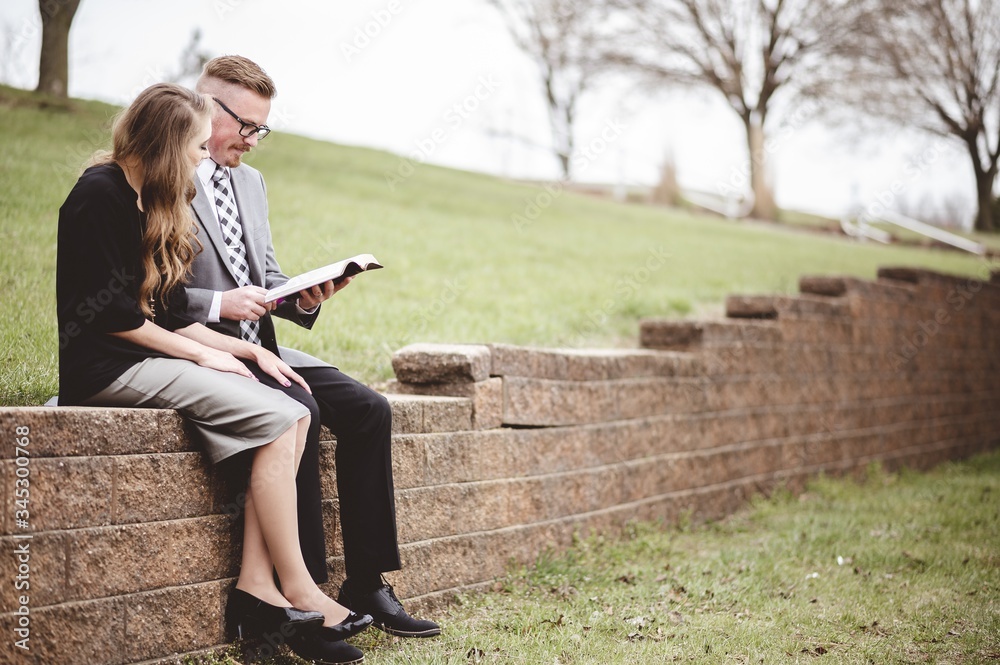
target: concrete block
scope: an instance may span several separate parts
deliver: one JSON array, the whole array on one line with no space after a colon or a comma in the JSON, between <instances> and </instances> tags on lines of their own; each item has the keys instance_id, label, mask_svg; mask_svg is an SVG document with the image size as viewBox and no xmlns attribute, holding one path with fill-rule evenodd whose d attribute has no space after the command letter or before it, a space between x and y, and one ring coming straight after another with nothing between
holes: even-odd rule
<instances>
[{"instance_id":1,"label":"concrete block","mask_svg":"<svg viewBox=\"0 0 1000 665\"><path fill-rule=\"evenodd\" d=\"M399 491L396 498L397 520L400 542L410 542L458 534L476 532L508 526L513 520L508 505L508 486L514 481L500 480L471 483L450 484L424 488L413 488Z\"/></svg>"},{"instance_id":2,"label":"concrete block","mask_svg":"<svg viewBox=\"0 0 1000 665\"><path fill-rule=\"evenodd\" d=\"M615 382L611 384L617 401L617 418L622 419L634 419L673 413L703 411L708 400L707 394L712 385L710 381L699 379L637 379L630 381Z\"/></svg>"},{"instance_id":3,"label":"concrete block","mask_svg":"<svg viewBox=\"0 0 1000 665\"><path fill-rule=\"evenodd\" d=\"M320 457L319 464L320 472L321 490L322 496L326 499L332 499L338 496L336 473L336 442L322 442L320 445ZM393 435L392 440L394 444L397 439L408 435Z\"/></svg>"},{"instance_id":4,"label":"concrete block","mask_svg":"<svg viewBox=\"0 0 1000 665\"><path fill-rule=\"evenodd\" d=\"M392 410L392 435L400 434L419 433L423 431L423 400L415 399L411 397L399 397L395 395L386 395Z\"/></svg>"},{"instance_id":5,"label":"concrete block","mask_svg":"<svg viewBox=\"0 0 1000 665\"><path fill-rule=\"evenodd\" d=\"M516 437L513 431L504 429L478 432L431 434L412 437L419 440L425 450L426 468L425 486L501 479L516 476L516 468L513 464Z\"/></svg>"},{"instance_id":6,"label":"concrete block","mask_svg":"<svg viewBox=\"0 0 1000 665\"><path fill-rule=\"evenodd\" d=\"M862 281L854 277L817 275L806 275L799 278L799 289L801 293L832 297L838 297L846 295L851 286Z\"/></svg>"},{"instance_id":7,"label":"concrete block","mask_svg":"<svg viewBox=\"0 0 1000 665\"><path fill-rule=\"evenodd\" d=\"M704 372L703 377L709 380L714 380L721 376L744 375L762 372L767 373L781 373L794 370L793 361L795 354L799 352L797 348L788 343L776 344L753 344L736 343L726 346L716 346L703 349L699 355L703 359Z\"/></svg>"},{"instance_id":8,"label":"concrete block","mask_svg":"<svg viewBox=\"0 0 1000 665\"><path fill-rule=\"evenodd\" d=\"M881 301L880 310L890 307L894 308L893 314L897 314L899 305L918 304L914 297L917 291L911 284L882 280L878 281L866 280L851 276L816 276L811 275L801 277L799 281L800 293L821 296L834 297L849 296L848 301L859 299L866 303L864 310L866 314L872 314L871 301ZM858 308L852 306L852 312L859 313Z\"/></svg>"},{"instance_id":9,"label":"concrete block","mask_svg":"<svg viewBox=\"0 0 1000 665\"><path fill-rule=\"evenodd\" d=\"M502 422L502 409L503 397L502 378L495 377L473 383L406 383L399 381L391 381L386 390L395 393L402 394L461 397L470 399L472 404L472 429L489 429L499 427Z\"/></svg>"},{"instance_id":10,"label":"concrete block","mask_svg":"<svg viewBox=\"0 0 1000 665\"><path fill-rule=\"evenodd\" d=\"M687 349L693 346L701 345L704 335L704 322L698 321L679 321L667 319L648 319L640 321L640 344L643 348L662 349Z\"/></svg>"},{"instance_id":11,"label":"concrete block","mask_svg":"<svg viewBox=\"0 0 1000 665\"><path fill-rule=\"evenodd\" d=\"M119 524L149 522L199 516L210 514L214 508L216 493L216 480L204 455L193 453L180 453L119 456L113 458L115 474L114 509L113 522ZM91 523L96 526L103 523Z\"/></svg>"},{"instance_id":12,"label":"concrete block","mask_svg":"<svg viewBox=\"0 0 1000 665\"><path fill-rule=\"evenodd\" d=\"M473 404L471 399L465 398L441 397L420 397L424 402L424 411L422 433L434 432L467 431L473 429Z\"/></svg>"},{"instance_id":13,"label":"concrete block","mask_svg":"<svg viewBox=\"0 0 1000 665\"><path fill-rule=\"evenodd\" d=\"M342 534L339 516L339 502L335 499L324 499L322 503L323 509L324 531L327 555L329 557L343 557Z\"/></svg>"},{"instance_id":14,"label":"concrete block","mask_svg":"<svg viewBox=\"0 0 1000 665\"><path fill-rule=\"evenodd\" d=\"M226 638L223 623L224 609L230 583L219 581L168 588L127 596L125 608L125 653L127 662L134 662L195 651L225 642Z\"/></svg>"},{"instance_id":15,"label":"concrete block","mask_svg":"<svg viewBox=\"0 0 1000 665\"><path fill-rule=\"evenodd\" d=\"M398 489L421 486L427 483L427 462L423 435L398 435L392 438L392 463L394 487Z\"/></svg>"},{"instance_id":16,"label":"concrete block","mask_svg":"<svg viewBox=\"0 0 1000 665\"><path fill-rule=\"evenodd\" d=\"M774 319L781 317L801 317L828 318L848 316L850 312L848 304L836 298L820 297L805 294L798 296L745 295L728 296L726 302L726 315L731 318Z\"/></svg>"},{"instance_id":17,"label":"concrete block","mask_svg":"<svg viewBox=\"0 0 1000 665\"><path fill-rule=\"evenodd\" d=\"M404 434L433 432L464 431L472 429L472 412L473 408L471 399L465 398L394 394L386 396L393 410L393 434Z\"/></svg>"},{"instance_id":18,"label":"concrete block","mask_svg":"<svg viewBox=\"0 0 1000 665\"><path fill-rule=\"evenodd\" d=\"M731 295L726 298L725 309L727 318L778 319L779 312L776 302L778 297L763 295Z\"/></svg>"},{"instance_id":19,"label":"concrete block","mask_svg":"<svg viewBox=\"0 0 1000 665\"><path fill-rule=\"evenodd\" d=\"M66 553L69 536L63 530L30 534L30 539L11 536L0 537L0 547L7 555L8 567L0 572L0 615L16 611L21 604L19 600L22 595L28 595L32 617L36 608L63 602L66 598ZM30 557L26 573L19 571L18 555L25 546ZM31 586L27 589L19 589L14 585L26 583Z\"/></svg>"},{"instance_id":20,"label":"concrete block","mask_svg":"<svg viewBox=\"0 0 1000 665\"><path fill-rule=\"evenodd\" d=\"M407 383L454 383L483 381L490 376L491 365L490 348L481 345L437 344L420 343L407 346L393 354L392 363L397 379Z\"/></svg>"},{"instance_id":21,"label":"concrete block","mask_svg":"<svg viewBox=\"0 0 1000 665\"><path fill-rule=\"evenodd\" d=\"M564 380L567 375L567 356L562 350L515 346L503 344L490 344L492 360L491 375L504 377L508 376Z\"/></svg>"},{"instance_id":22,"label":"concrete block","mask_svg":"<svg viewBox=\"0 0 1000 665\"><path fill-rule=\"evenodd\" d=\"M196 451L201 450L181 417L173 410L75 407L14 407L0 409L0 426L6 432L14 432L16 427L29 427L31 455L35 458ZM15 457L15 445L0 446L0 460Z\"/></svg>"},{"instance_id":23,"label":"concrete block","mask_svg":"<svg viewBox=\"0 0 1000 665\"><path fill-rule=\"evenodd\" d=\"M212 516L190 519L135 525L90 528L72 531L67 546L66 599L83 600L146 591L162 587L187 584L233 576L238 570L234 524L227 517Z\"/></svg>"},{"instance_id":24,"label":"concrete block","mask_svg":"<svg viewBox=\"0 0 1000 665\"><path fill-rule=\"evenodd\" d=\"M14 646L13 629L16 617L9 615L0 616L0 627L6 637L0 641L0 663L30 663L34 665L66 664L117 665L130 662L126 656L125 619L125 599L118 597L84 602L62 604L50 607L32 607L30 651L26 653Z\"/></svg>"},{"instance_id":25,"label":"concrete block","mask_svg":"<svg viewBox=\"0 0 1000 665\"><path fill-rule=\"evenodd\" d=\"M642 349L544 349L495 344L490 346L493 358L492 375L574 381L594 381L657 376L689 376L699 372L698 359L690 354L660 352Z\"/></svg>"},{"instance_id":26,"label":"concrete block","mask_svg":"<svg viewBox=\"0 0 1000 665\"><path fill-rule=\"evenodd\" d=\"M640 322L640 346L650 349L675 350L693 350L701 347L738 344L752 345L778 343L782 341L781 330L771 322L748 320L732 321L728 320L712 321L682 321L667 319L647 319Z\"/></svg>"},{"instance_id":27,"label":"concrete block","mask_svg":"<svg viewBox=\"0 0 1000 665\"><path fill-rule=\"evenodd\" d=\"M878 268L877 274L878 278L915 284L943 282L951 284L956 284L966 280L964 276L953 275L921 268L887 266Z\"/></svg>"},{"instance_id":28,"label":"concrete block","mask_svg":"<svg viewBox=\"0 0 1000 665\"><path fill-rule=\"evenodd\" d=\"M610 382L586 382L558 381L507 376L504 380L504 425L553 426L605 421L618 419L615 395Z\"/></svg>"},{"instance_id":29,"label":"concrete block","mask_svg":"<svg viewBox=\"0 0 1000 665\"><path fill-rule=\"evenodd\" d=\"M112 458L102 457L89 457L29 458L28 472L29 492L27 508L29 515L29 530L13 524L14 492L9 493L5 504L10 508L4 535L29 531L42 531L98 525L111 523L114 497L113 466ZM0 463L0 471L8 480L8 484L13 487L16 481L14 460Z\"/></svg>"}]
</instances>

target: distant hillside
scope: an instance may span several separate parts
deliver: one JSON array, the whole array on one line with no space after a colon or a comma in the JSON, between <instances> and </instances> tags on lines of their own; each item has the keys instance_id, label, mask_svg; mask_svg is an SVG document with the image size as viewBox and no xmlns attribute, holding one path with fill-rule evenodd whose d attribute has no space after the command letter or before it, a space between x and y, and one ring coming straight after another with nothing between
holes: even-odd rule
<instances>
[{"instance_id":1,"label":"distant hillside","mask_svg":"<svg viewBox=\"0 0 1000 665\"><path fill-rule=\"evenodd\" d=\"M390 352L412 341L501 342L543 345L634 345L639 317L716 309L729 292L794 291L802 273L843 273L872 278L879 265L906 264L975 275L977 260L951 252L860 245L840 239L638 205L626 205L566 192L517 184L491 177L415 163L385 152L343 146L275 132L249 160L267 179L274 239L283 269L290 274L361 252L375 253L387 269L361 277L324 307L324 314L311 332L280 322L281 341L323 357L367 382L391 377ZM39 404L56 391L57 333L54 306L54 267L57 212L86 159L94 150L107 145L109 121L117 109L97 102L41 103L30 93L0 87L0 122L5 129L0 149L0 298L3 305L0 339L3 367L0 404Z\"/></svg>"}]
</instances>

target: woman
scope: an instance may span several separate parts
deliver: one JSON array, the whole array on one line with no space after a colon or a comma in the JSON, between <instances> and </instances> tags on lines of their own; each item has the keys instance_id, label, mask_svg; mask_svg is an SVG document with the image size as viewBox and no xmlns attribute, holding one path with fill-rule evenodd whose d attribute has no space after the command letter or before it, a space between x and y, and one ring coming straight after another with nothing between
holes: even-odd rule
<instances>
[{"instance_id":1,"label":"woman","mask_svg":"<svg viewBox=\"0 0 1000 665\"><path fill-rule=\"evenodd\" d=\"M112 152L95 156L59 211L57 292L60 339L60 403L72 405L169 408L178 409L198 430L214 463L243 454L252 456L246 499L243 549L240 574L227 608L227 622L242 636L252 634L285 641L301 656L323 663L357 663L364 659L360 651L342 641L370 625L372 617L355 615L322 593L306 569L298 543L294 479L310 421L308 409L282 393L262 385L244 363L253 363L287 387L294 381L309 391L305 382L277 356L262 347L217 333L183 318L183 282L199 246L190 210L195 166L208 155L211 109L209 98L172 84L157 84L143 91L114 123ZM276 569L282 590L273 582Z\"/></svg>"}]
</instances>

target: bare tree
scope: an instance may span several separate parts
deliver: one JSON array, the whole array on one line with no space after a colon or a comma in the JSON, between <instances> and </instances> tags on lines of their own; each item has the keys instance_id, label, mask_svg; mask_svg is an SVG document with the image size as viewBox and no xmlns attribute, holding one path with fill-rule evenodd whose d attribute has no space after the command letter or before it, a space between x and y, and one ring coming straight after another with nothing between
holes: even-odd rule
<instances>
[{"instance_id":1,"label":"bare tree","mask_svg":"<svg viewBox=\"0 0 1000 665\"><path fill-rule=\"evenodd\" d=\"M976 230L991 231L1000 229L1000 220L993 219L992 204L1000 157L1000 3L995 0L856 0L870 6L868 11L858 13L848 38L829 66L840 71L842 84L828 90L830 100L901 125L911 126L960 142L968 152L976 183L978 210L975 223Z\"/></svg>"},{"instance_id":2,"label":"bare tree","mask_svg":"<svg viewBox=\"0 0 1000 665\"><path fill-rule=\"evenodd\" d=\"M201 47L202 33L201 28L195 28L192 32L190 40L185 46L181 53L178 69L168 76L167 80L193 88L197 79L201 74L204 66L213 56Z\"/></svg>"},{"instance_id":3,"label":"bare tree","mask_svg":"<svg viewBox=\"0 0 1000 665\"><path fill-rule=\"evenodd\" d=\"M680 189L677 178L677 167L676 160L672 152L668 150L660 166L660 177L659 181L653 189L651 193L651 199L655 203L671 206L675 206L679 205L682 199Z\"/></svg>"},{"instance_id":4,"label":"bare tree","mask_svg":"<svg viewBox=\"0 0 1000 665\"><path fill-rule=\"evenodd\" d=\"M824 55L846 29L837 18L836 8L848 0L611 0L620 10L620 32L606 57L660 86L706 86L720 94L739 117L745 129L754 202L750 215L773 220L776 212L768 170L768 155L775 148L766 140L776 106L792 107L806 81L812 83L821 76Z\"/></svg>"},{"instance_id":5,"label":"bare tree","mask_svg":"<svg viewBox=\"0 0 1000 665\"><path fill-rule=\"evenodd\" d=\"M515 43L538 67L541 86L546 102L553 144L552 149L559 163L565 180L571 177L571 159L575 148L574 129L580 99L589 88L600 69L597 46L601 25L602 4L594 0L486 0L500 11Z\"/></svg>"},{"instance_id":6,"label":"bare tree","mask_svg":"<svg viewBox=\"0 0 1000 665\"><path fill-rule=\"evenodd\" d=\"M39 64L39 78L36 91L65 98L68 94L68 42L71 25L81 0L39 0L39 7L42 25L42 43Z\"/></svg>"}]
</instances>

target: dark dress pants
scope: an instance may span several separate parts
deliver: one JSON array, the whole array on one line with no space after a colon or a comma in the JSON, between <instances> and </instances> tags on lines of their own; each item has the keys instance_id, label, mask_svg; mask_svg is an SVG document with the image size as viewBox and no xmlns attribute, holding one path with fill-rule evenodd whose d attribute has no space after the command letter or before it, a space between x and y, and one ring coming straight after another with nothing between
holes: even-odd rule
<instances>
[{"instance_id":1,"label":"dark dress pants","mask_svg":"<svg viewBox=\"0 0 1000 665\"><path fill-rule=\"evenodd\" d=\"M300 544L307 568L317 584L328 580L320 478L319 436L321 423L329 428L337 438L335 458L340 520L347 576L361 576L399 569L401 565L398 548L391 460L391 407L383 396L332 367L314 367L294 368L312 389L312 396L293 381L289 389L282 386L253 363L245 363L263 383L283 392L310 409L311 419L305 447L296 480Z\"/></svg>"}]
</instances>

